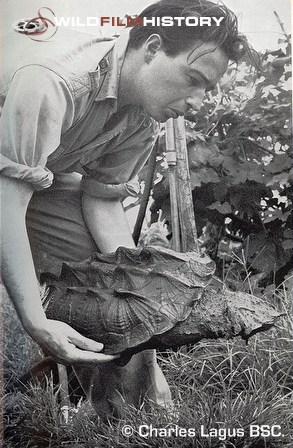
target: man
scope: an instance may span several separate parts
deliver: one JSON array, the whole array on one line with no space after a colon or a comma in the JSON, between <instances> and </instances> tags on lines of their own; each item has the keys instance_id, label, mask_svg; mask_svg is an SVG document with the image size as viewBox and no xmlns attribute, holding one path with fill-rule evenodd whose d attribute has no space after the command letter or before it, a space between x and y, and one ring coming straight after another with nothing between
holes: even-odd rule
<instances>
[{"instance_id":1,"label":"man","mask_svg":"<svg viewBox=\"0 0 293 448\"><path fill-rule=\"evenodd\" d=\"M136 355L126 367L119 368L110 363L115 357L101 354L103 345L83 337L63 322L47 320L41 304L36 273L43 271L58 272L63 261L79 261L89 257L94 251L113 252L120 246L135 247L124 215L121 198L137 194L135 176L146 161L154 144L159 127L158 123L183 115L190 110L199 111L205 92L213 89L226 70L230 60L237 62L246 46L246 40L237 33L237 19L227 8L202 0L162 0L142 12L139 17L212 17L218 19L211 24L194 27L183 24L170 26L137 26L127 30L116 40L89 39L74 32L63 33L59 30L49 43L43 44L30 40L27 36L14 34L10 46L14 54L3 77L2 148L2 275L5 285L25 329L33 339L59 362L73 364L83 386L96 408L105 410L110 402L121 408L121 393L130 402L137 405L141 394L149 389L149 396L161 404L171 403L171 396L166 382L155 360L153 351ZM30 240L27 235L25 218Z\"/></svg>"}]
</instances>

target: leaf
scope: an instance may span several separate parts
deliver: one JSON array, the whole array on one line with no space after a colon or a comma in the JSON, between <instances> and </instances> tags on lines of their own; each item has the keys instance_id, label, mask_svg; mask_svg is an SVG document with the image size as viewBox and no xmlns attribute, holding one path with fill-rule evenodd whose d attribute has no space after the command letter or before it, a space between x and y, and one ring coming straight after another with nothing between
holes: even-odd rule
<instances>
[{"instance_id":1,"label":"leaf","mask_svg":"<svg viewBox=\"0 0 293 448\"><path fill-rule=\"evenodd\" d=\"M289 173L283 172L283 173L275 175L269 180L266 183L267 186L271 186L272 187L277 186L277 187L288 184L289 182Z\"/></svg>"},{"instance_id":2,"label":"leaf","mask_svg":"<svg viewBox=\"0 0 293 448\"><path fill-rule=\"evenodd\" d=\"M227 156L226 156L223 161L222 167L226 170L226 172L233 176L234 175L238 173L238 165L235 159L231 157Z\"/></svg>"},{"instance_id":3,"label":"leaf","mask_svg":"<svg viewBox=\"0 0 293 448\"><path fill-rule=\"evenodd\" d=\"M206 173L207 173L207 177L208 181L204 183L209 183L209 182L213 183L217 183L220 182L220 179L216 171L211 168L207 168Z\"/></svg>"},{"instance_id":4,"label":"leaf","mask_svg":"<svg viewBox=\"0 0 293 448\"><path fill-rule=\"evenodd\" d=\"M246 214L250 217L258 215L261 208L260 206L261 200L265 197L269 197L270 193L266 187L261 184L258 184L254 182L245 182L247 183L237 185L229 190L230 202L234 209L239 211L242 214Z\"/></svg>"},{"instance_id":5,"label":"leaf","mask_svg":"<svg viewBox=\"0 0 293 448\"><path fill-rule=\"evenodd\" d=\"M198 172L199 171L191 170L190 171L190 182L192 191L195 187L200 187L202 183L201 180L200 176Z\"/></svg>"},{"instance_id":6,"label":"leaf","mask_svg":"<svg viewBox=\"0 0 293 448\"><path fill-rule=\"evenodd\" d=\"M251 263L251 267L261 272L265 272L267 274L274 272L284 265L286 261L285 255L280 241L274 240L272 239L271 235L264 232L256 234L250 235L245 242L247 248L246 252L247 260Z\"/></svg>"},{"instance_id":7,"label":"leaf","mask_svg":"<svg viewBox=\"0 0 293 448\"><path fill-rule=\"evenodd\" d=\"M252 169L247 171L247 179L253 181L254 181L258 183L262 183L265 179L260 170L254 170Z\"/></svg>"},{"instance_id":8,"label":"leaf","mask_svg":"<svg viewBox=\"0 0 293 448\"><path fill-rule=\"evenodd\" d=\"M282 210L278 209L274 210L266 210L264 213L265 217L263 221L264 223L268 223L278 219L279 220L283 220L283 214Z\"/></svg>"},{"instance_id":9,"label":"leaf","mask_svg":"<svg viewBox=\"0 0 293 448\"><path fill-rule=\"evenodd\" d=\"M289 239L292 238L292 230L287 228L287 229L284 230L284 237Z\"/></svg>"},{"instance_id":10,"label":"leaf","mask_svg":"<svg viewBox=\"0 0 293 448\"><path fill-rule=\"evenodd\" d=\"M293 243L292 239L288 239L282 242L282 246L284 250L289 250L293 249Z\"/></svg>"},{"instance_id":11,"label":"leaf","mask_svg":"<svg viewBox=\"0 0 293 448\"><path fill-rule=\"evenodd\" d=\"M277 97L280 93L280 91L276 89L275 89L273 85L268 85L270 86L266 86L262 89L263 91L262 98L267 98L269 94L274 95L272 96Z\"/></svg>"},{"instance_id":12,"label":"leaf","mask_svg":"<svg viewBox=\"0 0 293 448\"><path fill-rule=\"evenodd\" d=\"M280 85L281 88L287 91L291 91L292 89L292 77L288 78L288 79L281 82Z\"/></svg>"},{"instance_id":13,"label":"leaf","mask_svg":"<svg viewBox=\"0 0 293 448\"><path fill-rule=\"evenodd\" d=\"M190 144L188 148L189 164L190 168L196 168L208 165L216 167L222 163L223 157L221 154L217 145L210 142L208 143L206 142L197 141Z\"/></svg>"},{"instance_id":14,"label":"leaf","mask_svg":"<svg viewBox=\"0 0 293 448\"><path fill-rule=\"evenodd\" d=\"M228 191L228 187L226 183L225 183L222 178L222 182L214 186L214 198L218 201L223 202L226 197Z\"/></svg>"},{"instance_id":15,"label":"leaf","mask_svg":"<svg viewBox=\"0 0 293 448\"><path fill-rule=\"evenodd\" d=\"M217 210L219 212L223 214L228 214L232 213L232 209L229 203L227 202L225 202L222 204L218 201L216 202L208 207L208 208Z\"/></svg>"},{"instance_id":16,"label":"leaf","mask_svg":"<svg viewBox=\"0 0 293 448\"><path fill-rule=\"evenodd\" d=\"M220 182L220 179L217 173L211 168L204 168L198 169L200 168L194 169L194 168L190 170L190 175L191 187L192 191L195 187L198 187L202 185L202 183L216 183Z\"/></svg>"},{"instance_id":17,"label":"leaf","mask_svg":"<svg viewBox=\"0 0 293 448\"><path fill-rule=\"evenodd\" d=\"M286 154L276 154L273 159L273 161L268 164L265 168L265 171L269 173L275 174L276 173L280 173L284 171L290 170L292 166L292 159Z\"/></svg>"},{"instance_id":18,"label":"leaf","mask_svg":"<svg viewBox=\"0 0 293 448\"><path fill-rule=\"evenodd\" d=\"M292 211L290 210L282 214L282 216L281 220L284 222L286 222L291 215Z\"/></svg>"}]
</instances>

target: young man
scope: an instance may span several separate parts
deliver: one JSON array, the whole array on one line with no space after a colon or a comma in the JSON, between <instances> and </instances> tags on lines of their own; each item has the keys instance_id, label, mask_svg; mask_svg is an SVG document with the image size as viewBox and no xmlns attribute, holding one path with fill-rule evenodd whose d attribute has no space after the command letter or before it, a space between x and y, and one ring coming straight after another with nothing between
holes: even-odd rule
<instances>
[{"instance_id":1,"label":"young man","mask_svg":"<svg viewBox=\"0 0 293 448\"><path fill-rule=\"evenodd\" d=\"M96 251L111 252L122 246L135 247L124 215L121 199L138 193L135 176L145 163L153 147L160 122L183 115L190 109L198 111L207 90L213 89L226 70L230 60L237 61L246 45L245 39L237 33L237 19L228 9L204 0L162 0L143 11L139 17L211 17L208 25L194 26L174 22L173 26L138 26L125 30L117 40L91 39L75 32L57 32L50 42L42 44L16 32L8 41L8 52L13 54L6 66L7 70L3 77L2 148L2 275L5 285L25 329L32 338L58 361L74 365L83 386L97 409L106 408L110 402L120 405L120 391L130 403L138 404L140 394L149 389L149 396L159 403L171 403L170 391L151 351L134 356L127 366L119 368L108 362L115 358L100 353L103 345L83 337L63 322L48 320L42 308L36 272L44 271L59 272L63 261L81 261ZM86 369L78 364L87 364Z\"/></svg>"}]
</instances>

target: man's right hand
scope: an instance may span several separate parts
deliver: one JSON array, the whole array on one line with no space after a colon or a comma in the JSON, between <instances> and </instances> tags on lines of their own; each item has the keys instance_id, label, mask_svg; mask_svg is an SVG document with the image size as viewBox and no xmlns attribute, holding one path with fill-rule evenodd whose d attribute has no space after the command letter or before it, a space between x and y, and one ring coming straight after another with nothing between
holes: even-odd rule
<instances>
[{"instance_id":1,"label":"man's right hand","mask_svg":"<svg viewBox=\"0 0 293 448\"><path fill-rule=\"evenodd\" d=\"M63 322L54 320L47 319L44 324L42 320L42 326L28 331L32 338L41 346L43 350L55 359L59 363L72 365L77 364L92 364L96 365L112 361L119 357L119 355L107 355L100 353L103 348L103 344L97 342L83 336L67 324Z\"/></svg>"}]
</instances>

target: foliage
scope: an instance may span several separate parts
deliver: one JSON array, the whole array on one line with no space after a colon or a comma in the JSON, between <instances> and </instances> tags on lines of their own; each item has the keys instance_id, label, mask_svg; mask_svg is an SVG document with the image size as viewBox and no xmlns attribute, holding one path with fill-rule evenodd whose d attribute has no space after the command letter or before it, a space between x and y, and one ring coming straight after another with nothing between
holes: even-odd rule
<instances>
[{"instance_id":1,"label":"foliage","mask_svg":"<svg viewBox=\"0 0 293 448\"><path fill-rule=\"evenodd\" d=\"M200 112L186 117L186 125L191 183L196 221L203 245L220 268L235 255L239 257L243 251L251 274L262 274L262 281L264 286L275 282L280 283L288 272L292 247L291 232L291 193L290 189L293 179L292 159L290 154L291 136L291 101L290 46L287 41L281 40L277 50L263 54L261 70L256 70L243 61L236 70L230 67L220 87L208 95ZM170 224L170 204L168 188L168 173L165 160L165 143L163 133L160 140L160 151L157 162L156 183L153 191L152 222L156 222L159 209L163 211L163 216Z\"/></svg>"}]
</instances>

